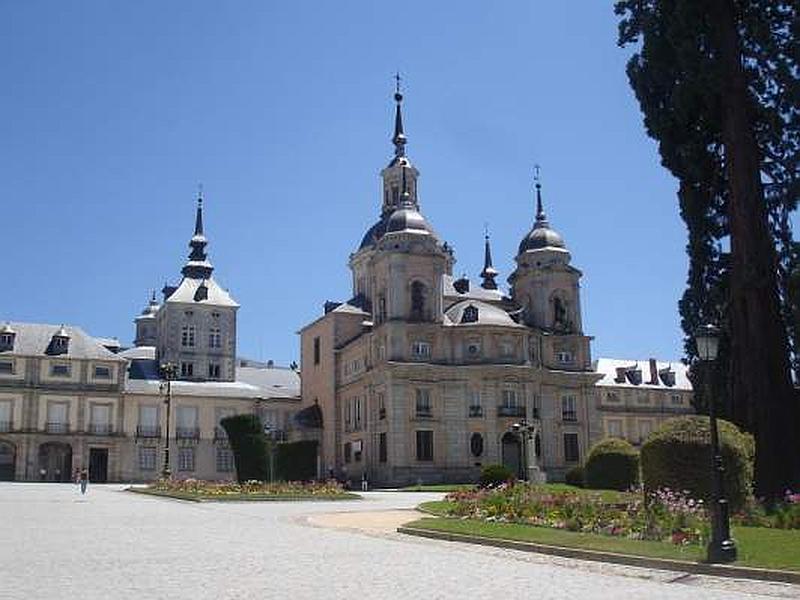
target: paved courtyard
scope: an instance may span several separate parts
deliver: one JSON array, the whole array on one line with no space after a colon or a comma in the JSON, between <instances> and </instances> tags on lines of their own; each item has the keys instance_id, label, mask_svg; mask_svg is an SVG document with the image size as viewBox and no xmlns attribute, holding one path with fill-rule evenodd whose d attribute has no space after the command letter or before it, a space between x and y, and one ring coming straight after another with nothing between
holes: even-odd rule
<instances>
[{"instance_id":1,"label":"paved courtyard","mask_svg":"<svg viewBox=\"0 0 800 600\"><path fill-rule=\"evenodd\" d=\"M129 494L120 486L92 486L84 498L69 484L0 484L0 599L158 599L373 598L614 598L620 597L718 599L765 597L800 597L800 588L787 585L692 576L551 557L506 550L412 538L397 534L392 530L418 502L441 497L437 494L374 492L359 502L198 504ZM362 516L341 513L370 513Z\"/></svg>"}]
</instances>

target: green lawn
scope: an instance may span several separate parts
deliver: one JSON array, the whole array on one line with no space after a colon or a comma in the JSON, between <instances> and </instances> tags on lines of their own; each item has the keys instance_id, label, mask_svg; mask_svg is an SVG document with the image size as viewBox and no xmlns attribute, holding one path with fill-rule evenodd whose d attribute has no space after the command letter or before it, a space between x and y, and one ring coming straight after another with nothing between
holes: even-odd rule
<instances>
[{"instance_id":1,"label":"green lawn","mask_svg":"<svg viewBox=\"0 0 800 600\"><path fill-rule=\"evenodd\" d=\"M294 494L290 495L282 494L209 494L165 491L143 488L128 488L127 491L148 495L191 501L202 502L252 501L333 501L362 499L359 495L348 492L333 495L309 494Z\"/></svg>"},{"instance_id":2,"label":"green lawn","mask_svg":"<svg viewBox=\"0 0 800 600\"><path fill-rule=\"evenodd\" d=\"M658 558L692 561L702 561L705 556L705 549L697 546L682 547L663 542L633 540L593 534L586 534L519 524L501 523L489 523L480 521L429 517L410 523L405 526L446 532L544 544ZM733 532L739 551L739 560L735 564L743 566L800 571L800 531L745 527L734 527ZM447 502L427 502L420 507L440 514L444 512Z\"/></svg>"}]
</instances>

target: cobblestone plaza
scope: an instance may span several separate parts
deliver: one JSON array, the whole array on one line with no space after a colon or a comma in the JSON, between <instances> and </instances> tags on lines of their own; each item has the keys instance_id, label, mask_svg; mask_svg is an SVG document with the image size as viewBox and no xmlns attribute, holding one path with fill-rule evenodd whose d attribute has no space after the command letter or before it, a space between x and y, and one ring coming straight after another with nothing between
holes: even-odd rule
<instances>
[{"instance_id":1,"label":"cobblestone plaza","mask_svg":"<svg viewBox=\"0 0 800 600\"><path fill-rule=\"evenodd\" d=\"M393 532L404 511L441 495L420 493L374 492L355 502L194 503L142 496L124 492L123 486L92 486L83 498L73 484L0 484L0 599L119 599L330 598L616 598L620 597L718 599L765 597L800 597L797 586L696 576L572 560L505 550L407 537Z\"/></svg>"}]
</instances>

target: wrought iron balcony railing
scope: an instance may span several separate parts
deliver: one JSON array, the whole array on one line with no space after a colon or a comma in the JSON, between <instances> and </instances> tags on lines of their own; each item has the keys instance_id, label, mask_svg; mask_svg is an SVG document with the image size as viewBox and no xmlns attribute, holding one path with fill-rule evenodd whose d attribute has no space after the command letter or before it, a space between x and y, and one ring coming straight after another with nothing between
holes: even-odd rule
<instances>
[{"instance_id":1,"label":"wrought iron balcony railing","mask_svg":"<svg viewBox=\"0 0 800 600\"><path fill-rule=\"evenodd\" d=\"M506 406L502 405L498 407L498 416L513 417L526 417L526 410L524 406Z\"/></svg>"},{"instance_id":2,"label":"wrought iron balcony railing","mask_svg":"<svg viewBox=\"0 0 800 600\"><path fill-rule=\"evenodd\" d=\"M200 431L198 427L176 427L176 439L192 439L197 440L200 436Z\"/></svg>"},{"instance_id":3,"label":"wrought iron balcony railing","mask_svg":"<svg viewBox=\"0 0 800 600\"><path fill-rule=\"evenodd\" d=\"M148 425L138 425L136 429L136 437L143 438L161 438L161 430L160 426Z\"/></svg>"},{"instance_id":4,"label":"wrought iron balcony railing","mask_svg":"<svg viewBox=\"0 0 800 600\"><path fill-rule=\"evenodd\" d=\"M470 406L469 409L469 417L482 417L483 415L483 407L481 406Z\"/></svg>"},{"instance_id":5,"label":"wrought iron balcony railing","mask_svg":"<svg viewBox=\"0 0 800 600\"><path fill-rule=\"evenodd\" d=\"M64 434L69 432L69 424L62 422L46 422L46 429L47 433Z\"/></svg>"},{"instance_id":6,"label":"wrought iron balcony railing","mask_svg":"<svg viewBox=\"0 0 800 600\"><path fill-rule=\"evenodd\" d=\"M432 409L429 407L424 407L420 406L416 407L415 416L418 418L432 418L433 414L432 413Z\"/></svg>"},{"instance_id":7,"label":"wrought iron balcony railing","mask_svg":"<svg viewBox=\"0 0 800 600\"><path fill-rule=\"evenodd\" d=\"M110 435L112 432L112 428L111 424L107 423L90 423L88 429L90 434L97 435Z\"/></svg>"},{"instance_id":8,"label":"wrought iron balcony railing","mask_svg":"<svg viewBox=\"0 0 800 600\"><path fill-rule=\"evenodd\" d=\"M573 422L577 421L577 415L576 411L562 411L562 420L564 421Z\"/></svg>"}]
</instances>

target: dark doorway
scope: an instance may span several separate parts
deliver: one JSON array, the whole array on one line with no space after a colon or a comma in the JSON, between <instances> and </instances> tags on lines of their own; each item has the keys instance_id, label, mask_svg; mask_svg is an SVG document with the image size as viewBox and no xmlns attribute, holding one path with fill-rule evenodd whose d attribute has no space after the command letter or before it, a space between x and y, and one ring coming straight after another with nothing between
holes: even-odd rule
<instances>
[{"instance_id":1,"label":"dark doorway","mask_svg":"<svg viewBox=\"0 0 800 600\"><path fill-rule=\"evenodd\" d=\"M522 462L521 445L517 435L509 432L504 434L501 440L502 450L502 463L512 471L518 478L522 478Z\"/></svg>"},{"instance_id":2,"label":"dark doorway","mask_svg":"<svg viewBox=\"0 0 800 600\"><path fill-rule=\"evenodd\" d=\"M91 448L89 454L89 481L96 483L104 483L107 481L108 473L108 449L104 448Z\"/></svg>"},{"instance_id":3,"label":"dark doorway","mask_svg":"<svg viewBox=\"0 0 800 600\"><path fill-rule=\"evenodd\" d=\"M72 449L70 445L65 443L51 442L40 445L38 454L39 462L39 478L42 481L57 482L68 482L72 480Z\"/></svg>"},{"instance_id":4,"label":"dark doorway","mask_svg":"<svg viewBox=\"0 0 800 600\"><path fill-rule=\"evenodd\" d=\"M0 481L15 481L15 448L12 444L4 442L0 442Z\"/></svg>"}]
</instances>

